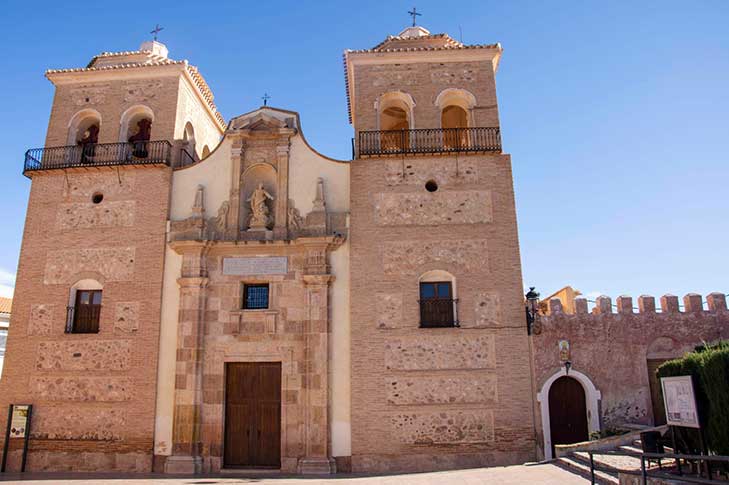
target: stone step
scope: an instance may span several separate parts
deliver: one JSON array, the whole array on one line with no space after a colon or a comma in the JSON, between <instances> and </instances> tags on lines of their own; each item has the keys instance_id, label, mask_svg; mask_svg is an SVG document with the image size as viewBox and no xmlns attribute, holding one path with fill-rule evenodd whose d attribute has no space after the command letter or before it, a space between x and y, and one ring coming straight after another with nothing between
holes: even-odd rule
<instances>
[{"instance_id":1,"label":"stone step","mask_svg":"<svg viewBox=\"0 0 729 485\"><path fill-rule=\"evenodd\" d=\"M603 455L595 454L593 457L595 467L604 471L616 473L620 471L641 471L641 461L638 457L619 455ZM572 455L576 460L589 467L590 460L588 452L574 452Z\"/></svg>"},{"instance_id":2,"label":"stone step","mask_svg":"<svg viewBox=\"0 0 729 485\"><path fill-rule=\"evenodd\" d=\"M622 451L630 453L642 453L642 449L639 447L634 446L630 445L619 446L619 451Z\"/></svg>"},{"instance_id":3,"label":"stone step","mask_svg":"<svg viewBox=\"0 0 729 485\"><path fill-rule=\"evenodd\" d=\"M555 464L559 467L590 480L591 474L589 464L587 466L571 456L563 456L555 460ZM619 481L617 473L595 470L595 482L602 485L619 485Z\"/></svg>"}]
</instances>

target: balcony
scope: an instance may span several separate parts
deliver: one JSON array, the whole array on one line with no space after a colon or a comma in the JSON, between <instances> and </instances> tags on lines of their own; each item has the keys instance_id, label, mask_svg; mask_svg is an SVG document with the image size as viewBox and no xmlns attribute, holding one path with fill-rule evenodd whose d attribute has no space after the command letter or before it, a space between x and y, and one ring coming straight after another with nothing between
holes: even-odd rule
<instances>
[{"instance_id":1,"label":"balcony","mask_svg":"<svg viewBox=\"0 0 729 485\"><path fill-rule=\"evenodd\" d=\"M99 325L101 306L100 304L80 304L75 307L71 306L67 306L67 313L65 333L99 333Z\"/></svg>"},{"instance_id":2,"label":"balcony","mask_svg":"<svg viewBox=\"0 0 729 485\"><path fill-rule=\"evenodd\" d=\"M131 165L148 165L161 164L171 166L171 143L165 140L125 143L108 143L71 146L38 148L26 150L23 174L34 171L82 167L93 167Z\"/></svg>"},{"instance_id":3,"label":"balcony","mask_svg":"<svg viewBox=\"0 0 729 485\"><path fill-rule=\"evenodd\" d=\"M441 298L429 298L419 300L420 310L420 328L458 327L459 323L457 317L457 299Z\"/></svg>"},{"instance_id":4,"label":"balcony","mask_svg":"<svg viewBox=\"0 0 729 485\"><path fill-rule=\"evenodd\" d=\"M376 156L415 154L428 154L474 152L501 152L500 127L475 127L471 128L451 128L374 131L359 131L356 146L357 158Z\"/></svg>"}]
</instances>

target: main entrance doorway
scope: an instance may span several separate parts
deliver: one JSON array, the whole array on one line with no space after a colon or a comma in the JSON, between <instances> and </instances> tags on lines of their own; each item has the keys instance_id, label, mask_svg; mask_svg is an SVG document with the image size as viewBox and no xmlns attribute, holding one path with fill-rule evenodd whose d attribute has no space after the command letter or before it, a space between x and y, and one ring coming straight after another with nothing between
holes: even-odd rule
<instances>
[{"instance_id":1,"label":"main entrance doorway","mask_svg":"<svg viewBox=\"0 0 729 485\"><path fill-rule=\"evenodd\" d=\"M549 413L551 440L552 446L559 444L570 444L589 440L585 393L582 385L575 379L563 375L553 383L549 390Z\"/></svg>"},{"instance_id":2,"label":"main entrance doorway","mask_svg":"<svg viewBox=\"0 0 729 485\"><path fill-rule=\"evenodd\" d=\"M241 467L280 468L281 428L281 362L261 362L259 363L227 363L226 368L226 395L224 463L226 467Z\"/></svg>"}]
</instances>

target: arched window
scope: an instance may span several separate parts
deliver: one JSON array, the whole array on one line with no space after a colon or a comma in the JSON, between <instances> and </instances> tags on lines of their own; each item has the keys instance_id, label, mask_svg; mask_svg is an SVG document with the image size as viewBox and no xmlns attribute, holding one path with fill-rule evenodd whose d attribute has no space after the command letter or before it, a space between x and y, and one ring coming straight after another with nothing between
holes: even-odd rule
<instances>
[{"instance_id":1,"label":"arched window","mask_svg":"<svg viewBox=\"0 0 729 485\"><path fill-rule=\"evenodd\" d=\"M397 151L406 148L410 145L410 135L409 131L413 125L413 109L415 104L412 98L409 94L397 91L383 94L377 101L378 119L378 124L380 132L380 149L387 151Z\"/></svg>"},{"instance_id":2,"label":"arched window","mask_svg":"<svg viewBox=\"0 0 729 485\"><path fill-rule=\"evenodd\" d=\"M427 272L419 277L420 328L447 327L458 326L456 287L455 276L445 271L437 270Z\"/></svg>"},{"instance_id":3,"label":"arched window","mask_svg":"<svg viewBox=\"0 0 729 485\"><path fill-rule=\"evenodd\" d=\"M120 122L120 141L131 143L131 152L134 157L141 158L146 158L148 154L148 143L151 139L151 131L154 120L154 114L150 108L142 105L136 105L126 110L122 116Z\"/></svg>"},{"instance_id":4,"label":"arched window","mask_svg":"<svg viewBox=\"0 0 729 485\"><path fill-rule=\"evenodd\" d=\"M78 146L78 156L82 162L89 161L94 157L99 135L101 123L101 117L97 110L90 109L86 109L78 112L72 117L69 124L67 145L72 146Z\"/></svg>"},{"instance_id":5,"label":"arched window","mask_svg":"<svg viewBox=\"0 0 729 485\"><path fill-rule=\"evenodd\" d=\"M84 279L75 283L71 288L67 310L66 333L99 333L99 328L102 293L102 286L98 281L91 279Z\"/></svg>"},{"instance_id":6,"label":"arched window","mask_svg":"<svg viewBox=\"0 0 729 485\"><path fill-rule=\"evenodd\" d=\"M194 161L198 159L197 157L195 136L194 129L191 123L187 122L184 129L183 138L183 147Z\"/></svg>"},{"instance_id":7,"label":"arched window","mask_svg":"<svg viewBox=\"0 0 729 485\"><path fill-rule=\"evenodd\" d=\"M202 157L203 159L209 156L210 154L210 150L207 144L203 147L201 159Z\"/></svg>"},{"instance_id":8,"label":"arched window","mask_svg":"<svg viewBox=\"0 0 729 485\"><path fill-rule=\"evenodd\" d=\"M469 146L469 130L463 130L471 125L471 113L476 104L475 97L470 92L460 89L448 88L440 93L437 97L435 103L441 111L441 127L443 130L443 143L445 148L456 149Z\"/></svg>"}]
</instances>

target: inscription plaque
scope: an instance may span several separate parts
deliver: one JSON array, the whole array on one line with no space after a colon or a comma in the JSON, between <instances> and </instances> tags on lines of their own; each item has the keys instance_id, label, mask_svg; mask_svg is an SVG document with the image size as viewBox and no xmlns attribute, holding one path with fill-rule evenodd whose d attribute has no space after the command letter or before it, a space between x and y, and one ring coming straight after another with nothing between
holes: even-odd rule
<instances>
[{"instance_id":1,"label":"inscription plaque","mask_svg":"<svg viewBox=\"0 0 729 485\"><path fill-rule=\"evenodd\" d=\"M288 273L288 261L287 257L237 257L233 258L224 258L223 263L223 275L261 275L284 274Z\"/></svg>"}]
</instances>

